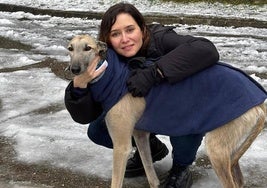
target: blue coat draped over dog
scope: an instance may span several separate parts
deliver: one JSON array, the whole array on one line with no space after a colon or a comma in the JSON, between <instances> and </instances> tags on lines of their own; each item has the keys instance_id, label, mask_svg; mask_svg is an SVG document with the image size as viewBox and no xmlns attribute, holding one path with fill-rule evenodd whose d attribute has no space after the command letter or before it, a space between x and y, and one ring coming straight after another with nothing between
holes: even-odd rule
<instances>
[{"instance_id":1,"label":"blue coat draped over dog","mask_svg":"<svg viewBox=\"0 0 267 188\"><path fill-rule=\"evenodd\" d=\"M167 81L152 88L148 95L145 97L146 103L146 107L142 116L136 125L136 129L140 129L150 132L164 135L175 136L204 133L221 126L243 114L251 108L264 102L267 97L267 93L257 82L240 70L229 65L221 63L217 64L198 73L180 82L170 85ZM91 90L95 101L101 102L103 108L106 112L122 98L127 92L126 81L128 77L129 71L127 64L119 58L113 50L109 49L107 55L108 66L103 76L95 83L91 84Z\"/></svg>"}]
</instances>

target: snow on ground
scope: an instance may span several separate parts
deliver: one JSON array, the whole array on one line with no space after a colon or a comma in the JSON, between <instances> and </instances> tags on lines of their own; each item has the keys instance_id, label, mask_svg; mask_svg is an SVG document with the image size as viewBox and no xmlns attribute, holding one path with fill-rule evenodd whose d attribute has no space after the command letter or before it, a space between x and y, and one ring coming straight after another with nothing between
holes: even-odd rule
<instances>
[{"instance_id":1,"label":"snow on ground","mask_svg":"<svg viewBox=\"0 0 267 188\"><path fill-rule=\"evenodd\" d=\"M68 82L57 77L48 68L16 71L8 73L0 72L0 96L2 108L0 108L0 134L17 141L15 147L17 154L17 160L32 163L48 162L53 166L66 168L88 174L94 174L103 178L110 177L111 172L112 150L95 145L86 137L87 126L74 123L65 109L59 111L46 114L35 113L35 110L52 105L63 105L64 90ZM30 51L25 51L13 49L0 49L0 68L17 67L32 64L48 57L52 57L62 61L68 60L65 48L68 40L75 34L86 32L96 36L99 20L87 20L76 18L62 18L46 16L37 16L23 12L11 13L0 12L0 36L11 38L35 47ZM175 30L180 33L187 33L208 38L214 42L220 52L222 60L248 71L259 73L266 73L267 46L266 42L267 34L266 29L244 28L229 28L200 25L193 26L179 25ZM131 2L139 6L142 11L153 12L159 12L168 10L168 13L183 13L196 14L200 13L220 16L243 17L251 17L266 21L266 7L229 6L220 4L212 5L204 3L175 5L171 3L162 4L139 0ZM241 160L241 166L244 172L245 178L251 182L256 181L258 186L267 187L262 183L267 173L267 132L265 129ZM48 8L64 10L87 10L104 11L111 4L118 1L65 1L61 0L51 1L41 1L1 0L2 3L18 4L41 8ZM192 186L198 188L202 187L209 188L218 187L218 180L214 173L211 169L200 168L195 166L195 169L203 176ZM166 172L171 166L171 155L156 164L156 169L161 172ZM256 79L267 89L267 79L260 78L253 74L252 76ZM168 137L160 136L161 140L171 148ZM198 156L203 157L205 153L203 144L199 151Z\"/></svg>"}]
</instances>

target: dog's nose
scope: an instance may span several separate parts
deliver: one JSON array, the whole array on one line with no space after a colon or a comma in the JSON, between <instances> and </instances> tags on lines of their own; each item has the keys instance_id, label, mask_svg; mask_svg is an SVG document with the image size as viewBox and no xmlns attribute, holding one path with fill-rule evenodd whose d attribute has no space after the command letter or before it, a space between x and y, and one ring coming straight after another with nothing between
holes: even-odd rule
<instances>
[{"instance_id":1,"label":"dog's nose","mask_svg":"<svg viewBox=\"0 0 267 188\"><path fill-rule=\"evenodd\" d=\"M78 75L81 71L81 67L77 65L73 65L72 67L71 65L71 72L76 75Z\"/></svg>"}]
</instances>

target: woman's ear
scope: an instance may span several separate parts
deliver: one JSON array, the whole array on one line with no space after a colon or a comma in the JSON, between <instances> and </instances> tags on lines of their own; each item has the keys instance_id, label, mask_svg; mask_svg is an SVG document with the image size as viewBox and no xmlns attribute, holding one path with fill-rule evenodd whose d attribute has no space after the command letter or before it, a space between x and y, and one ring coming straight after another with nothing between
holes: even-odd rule
<instances>
[{"instance_id":1,"label":"woman's ear","mask_svg":"<svg viewBox=\"0 0 267 188\"><path fill-rule=\"evenodd\" d=\"M146 35L147 37L147 31L148 33L147 28L148 27L144 27L143 31L142 32L142 38L144 41L145 37Z\"/></svg>"}]
</instances>

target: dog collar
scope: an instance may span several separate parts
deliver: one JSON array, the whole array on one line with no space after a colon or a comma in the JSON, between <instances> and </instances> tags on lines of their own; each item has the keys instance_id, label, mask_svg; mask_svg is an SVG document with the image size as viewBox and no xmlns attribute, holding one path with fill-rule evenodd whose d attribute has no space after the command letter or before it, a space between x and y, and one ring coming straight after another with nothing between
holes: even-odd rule
<instances>
[{"instance_id":1,"label":"dog collar","mask_svg":"<svg viewBox=\"0 0 267 188\"><path fill-rule=\"evenodd\" d=\"M107 67L108 66L108 62L106 60L102 59L103 60L100 60L96 67L96 71L97 71L104 66ZM96 82L104 75L105 71L103 72L97 77L90 82L91 84Z\"/></svg>"}]
</instances>

